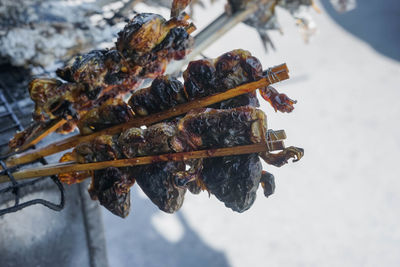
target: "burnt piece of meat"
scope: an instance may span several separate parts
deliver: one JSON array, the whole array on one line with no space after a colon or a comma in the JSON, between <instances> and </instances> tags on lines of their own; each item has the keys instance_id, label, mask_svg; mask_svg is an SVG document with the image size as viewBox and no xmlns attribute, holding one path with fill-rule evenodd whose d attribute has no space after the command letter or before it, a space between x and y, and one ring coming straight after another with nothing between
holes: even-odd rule
<instances>
[{"instance_id":1,"label":"burnt piece of meat","mask_svg":"<svg viewBox=\"0 0 400 267\"><path fill-rule=\"evenodd\" d=\"M88 191L92 199L94 200L98 199L101 205L106 208L114 214L123 218L129 215L130 207L130 188L134 183L134 179L130 179L129 174L126 168L119 168L110 167L102 170L95 171L94 174L91 185Z\"/></svg>"},{"instance_id":2,"label":"burnt piece of meat","mask_svg":"<svg viewBox=\"0 0 400 267\"><path fill-rule=\"evenodd\" d=\"M260 181L262 168L257 154L247 154L249 155L231 156L209 159L204 159L203 164L203 170L201 174L201 180L206 186L210 193L214 194L220 201L224 202L225 206L237 212L242 212L250 208L255 200L256 196L256 192Z\"/></svg>"},{"instance_id":3,"label":"burnt piece of meat","mask_svg":"<svg viewBox=\"0 0 400 267\"><path fill-rule=\"evenodd\" d=\"M223 89L232 88L244 83L254 81L262 78L262 66L260 62L256 57L252 56L250 52L241 49L237 49L222 55L215 60L216 75L217 80L216 82L218 87Z\"/></svg>"},{"instance_id":4,"label":"burnt piece of meat","mask_svg":"<svg viewBox=\"0 0 400 267\"><path fill-rule=\"evenodd\" d=\"M80 163L84 163L106 161L113 160L122 158L122 153L118 145L117 140L117 136L104 135L96 138L93 141L77 145L73 152L75 156L76 161Z\"/></svg>"},{"instance_id":5,"label":"burnt piece of meat","mask_svg":"<svg viewBox=\"0 0 400 267\"><path fill-rule=\"evenodd\" d=\"M137 167L134 168L135 178L137 183L154 204L158 206L161 211L172 213L178 210L182 206L186 189L182 188L176 186L174 180L174 172L185 170L185 164L182 162L165 162L159 163Z\"/></svg>"},{"instance_id":6,"label":"burnt piece of meat","mask_svg":"<svg viewBox=\"0 0 400 267\"><path fill-rule=\"evenodd\" d=\"M170 213L174 212L182 206L186 189L176 187L174 177L176 172L185 171L185 164L182 162L169 162L165 163L159 163L143 166L139 166L130 168L138 184L149 198L163 211ZM140 156L161 154L173 152L169 140L176 134L176 126L171 123L160 123L151 126L145 130L137 128L132 128L125 131L118 137L118 144L126 157L130 158Z\"/></svg>"},{"instance_id":7,"label":"burnt piece of meat","mask_svg":"<svg viewBox=\"0 0 400 267\"><path fill-rule=\"evenodd\" d=\"M170 140L176 133L176 125L173 123L159 123L149 127L145 130L141 130L140 128L131 128L121 133L118 139L118 145L124 154L127 158L131 158L140 156L151 155L163 154L173 152L173 151L170 145Z\"/></svg>"},{"instance_id":8,"label":"burnt piece of meat","mask_svg":"<svg viewBox=\"0 0 400 267\"><path fill-rule=\"evenodd\" d=\"M33 115L33 119L36 121L43 121L56 118L61 117L67 114L71 114L73 113L71 104L74 98L74 92L80 91L83 87L76 85L71 86L56 79L33 79L30 83L28 88L29 92L31 98L35 104L35 109Z\"/></svg>"},{"instance_id":9,"label":"burnt piece of meat","mask_svg":"<svg viewBox=\"0 0 400 267\"><path fill-rule=\"evenodd\" d=\"M248 51L237 49L222 55L216 59L212 60L208 59L195 61L190 62L183 75L185 82L185 91L188 98L192 99L217 93L222 92L248 82L251 82L260 79L263 75L262 70L262 66L258 59L252 56ZM246 105L259 106L259 104L255 93L248 93L248 94L236 97L232 99L221 102L212 106L214 108L231 108Z\"/></svg>"},{"instance_id":10,"label":"burnt piece of meat","mask_svg":"<svg viewBox=\"0 0 400 267\"><path fill-rule=\"evenodd\" d=\"M187 115L179 121L177 137L173 139L172 144L175 150L194 150L206 148L228 147L253 143L257 143L264 139L266 128L265 113L249 106L226 110L215 110L209 109L197 114L194 112ZM204 188L214 195L228 207L237 212L242 212L248 209L254 201L261 176L261 164L257 154L248 154L250 155L232 156L203 159L202 169L197 181L189 182L188 187L195 193Z\"/></svg>"},{"instance_id":11,"label":"burnt piece of meat","mask_svg":"<svg viewBox=\"0 0 400 267\"><path fill-rule=\"evenodd\" d=\"M123 56L136 65L145 66L150 60L157 60L155 57L160 55L156 53L166 50L171 53L169 59L176 59L175 51L179 54L178 59L182 55L182 51L187 50L183 55L184 57L193 44L193 40L189 36L184 28L188 28L190 24L184 19L173 18L167 21L160 15L148 13L143 13L137 15L126 25L122 31L118 33L118 39L116 43L116 48ZM170 33L172 29L176 28L180 27L186 32L180 31L174 31ZM160 46L160 44L167 38L166 43Z\"/></svg>"},{"instance_id":12,"label":"burnt piece of meat","mask_svg":"<svg viewBox=\"0 0 400 267\"><path fill-rule=\"evenodd\" d=\"M128 63L117 50L111 50L106 49L102 50L94 50L81 56L76 57L72 65L57 70L57 75L61 78L71 83L80 84L82 87L78 92L74 91L74 105L77 110L85 110L103 101L108 98L110 94L114 94L118 91L117 95L126 93L139 84L141 79L138 75L138 70L134 67L129 67Z\"/></svg>"},{"instance_id":13,"label":"burnt piece of meat","mask_svg":"<svg viewBox=\"0 0 400 267\"><path fill-rule=\"evenodd\" d=\"M172 77L168 76L160 76L155 79L152 83L150 87L144 88L132 94L128 102L131 107L137 116L144 116L162 111L173 107L179 104L187 102L185 97L182 83L176 79Z\"/></svg>"},{"instance_id":14,"label":"burnt piece of meat","mask_svg":"<svg viewBox=\"0 0 400 267\"><path fill-rule=\"evenodd\" d=\"M131 174L129 168L118 168L110 167L105 169L94 171L91 184L89 190L88 190L92 199L98 199L101 204L113 213L121 217L125 217L129 214L130 206L130 187L134 184L135 180ZM112 160L122 158L122 154L116 144L115 136L106 135L98 137L90 143L84 143L77 146L73 152L77 161L82 163L87 162L94 162ZM73 180L75 175L79 177L79 173L72 173L70 174L64 174L64 180L67 176L68 180Z\"/></svg>"},{"instance_id":15,"label":"burnt piece of meat","mask_svg":"<svg viewBox=\"0 0 400 267\"><path fill-rule=\"evenodd\" d=\"M260 142L265 139L266 125L266 121L265 114L261 111L248 106L233 109L223 110L207 109L199 111L199 110L189 113L179 121L177 134L171 142L175 151L185 151L209 148L230 147L230 146L245 145Z\"/></svg>"},{"instance_id":16,"label":"burnt piece of meat","mask_svg":"<svg viewBox=\"0 0 400 267\"><path fill-rule=\"evenodd\" d=\"M214 60L208 59L202 59L204 60L191 61L186 69L183 73L185 92L188 99L194 99L200 97L214 94L219 92L216 87L215 80L215 71Z\"/></svg>"},{"instance_id":17,"label":"burnt piece of meat","mask_svg":"<svg viewBox=\"0 0 400 267\"><path fill-rule=\"evenodd\" d=\"M97 138L91 142L78 145L73 152L78 162L92 162L119 159L119 158L168 153L172 151L169 145L169 140L176 132L176 126L171 123L160 123L151 126L145 130L138 128L132 128L125 131L119 135L111 136L104 135ZM114 185L107 189L107 196L113 196L113 203L111 200L108 205L120 207L119 200L116 196L115 190L127 184L131 180L136 179L143 190L146 194L161 210L171 213L175 211L181 207L186 189L176 187L174 183L174 173L186 170L184 162L170 162L125 168L118 168L123 175L113 171L113 177L120 177ZM93 178L92 187L98 188L95 185L96 181L108 173L96 171ZM126 179L122 176L128 175Z\"/></svg>"},{"instance_id":18,"label":"burnt piece of meat","mask_svg":"<svg viewBox=\"0 0 400 267\"><path fill-rule=\"evenodd\" d=\"M109 99L98 107L93 109L89 111L84 115L78 123L78 127L81 134L88 134L119 124L129 121L134 116L130 106L120 99Z\"/></svg>"},{"instance_id":19,"label":"burnt piece of meat","mask_svg":"<svg viewBox=\"0 0 400 267\"><path fill-rule=\"evenodd\" d=\"M156 56L168 56L176 60L180 60L184 58L189 52L189 48L193 46L193 40L190 36L188 32L183 28L172 28L162 42L159 43L152 51L152 53L162 53Z\"/></svg>"}]
</instances>

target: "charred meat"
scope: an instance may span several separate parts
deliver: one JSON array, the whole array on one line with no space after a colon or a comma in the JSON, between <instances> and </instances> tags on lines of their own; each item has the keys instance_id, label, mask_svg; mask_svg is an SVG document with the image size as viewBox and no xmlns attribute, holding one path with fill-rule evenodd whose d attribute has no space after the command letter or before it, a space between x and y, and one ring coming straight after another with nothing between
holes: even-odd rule
<instances>
[{"instance_id":1,"label":"charred meat","mask_svg":"<svg viewBox=\"0 0 400 267\"><path fill-rule=\"evenodd\" d=\"M207 188L209 192L213 194L229 208L237 212L242 212L250 208L254 202L256 197L256 192L260 183L262 167L259 158L257 154L248 154L246 155L219 157L221 158L204 159L203 164L203 170L200 178Z\"/></svg>"},{"instance_id":2,"label":"charred meat","mask_svg":"<svg viewBox=\"0 0 400 267\"><path fill-rule=\"evenodd\" d=\"M193 38L188 34L194 27L184 17L174 18L167 20L157 14L143 13L136 16L130 21L120 33L115 47L110 49L92 51L76 58L72 64L56 71L61 80L57 79L35 79L30 83L29 90L32 99L35 103L34 120L40 123L61 117L67 118L69 122L60 132L66 132L74 130L77 121L88 111L100 105L109 99L120 98L127 93L135 90L145 78L154 78L163 73L169 61L182 59L190 51L193 44ZM22 140L15 140L10 143L13 147L18 144L23 144L29 134L15 136Z\"/></svg>"},{"instance_id":3,"label":"charred meat","mask_svg":"<svg viewBox=\"0 0 400 267\"><path fill-rule=\"evenodd\" d=\"M134 116L145 116L156 113L161 112L192 100L222 92L245 83L256 81L265 76L262 70L261 63L256 58L246 51L238 49L224 54L213 60L204 60L192 61L184 73L184 85L175 78L168 76L160 76L153 80L151 86L139 90L133 93L128 102L133 111ZM78 124L80 131L85 134L97 131L112 125L106 120L107 115L101 116L93 116L93 114L105 113L99 110L114 110L127 109L124 103L116 102L105 102L99 107L94 108L83 117ZM262 97L266 100L277 110L284 112L289 112L293 110L294 101L289 98L284 94L281 94L271 87L260 89ZM259 106L255 91L212 105L213 108L226 109L249 105L255 107ZM102 106L116 104L116 108ZM124 122L124 120L113 120L120 123Z\"/></svg>"},{"instance_id":4,"label":"charred meat","mask_svg":"<svg viewBox=\"0 0 400 267\"><path fill-rule=\"evenodd\" d=\"M145 166L136 166L125 168L120 168L119 172L111 170L96 171L93 176L91 194L99 199L101 188L106 188L107 193L105 199L112 201L100 203L115 213L119 213L126 208L126 190L136 181L150 199L162 210L170 213L175 211L181 207L186 189L197 192L201 189L206 189L235 211L241 212L248 209L254 201L255 193L262 178L261 165L257 154L241 155L184 162L155 163ZM201 149L235 146L261 142L266 139L266 120L264 112L248 106L225 110L205 109L191 112L177 122L164 122L153 125L146 129L132 128L113 136L107 135L98 137L94 141L78 145L73 152L76 160L81 163L101 161L149 155L156 155L174 152L191 151ZM189 170L184 169L186 164L190 166ZM271 188L271 183L262 188ZM107 174L113 179L106 179Z\"/></svg>"}]
</instances>

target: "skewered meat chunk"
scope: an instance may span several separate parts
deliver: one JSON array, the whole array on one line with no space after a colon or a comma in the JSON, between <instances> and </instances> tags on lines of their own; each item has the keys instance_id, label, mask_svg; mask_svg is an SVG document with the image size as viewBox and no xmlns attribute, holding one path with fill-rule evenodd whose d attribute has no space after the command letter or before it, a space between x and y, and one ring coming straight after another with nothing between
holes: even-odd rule
<instances>
[{"instance_id":1,"label":"skewered meat chunk","mask_svg":"<svg viewBox=\"0 0 400 267\"><path fill-rule=\"evenodd\" d=\"M69 86L59 80L55 79L35 79L30 82L29 87L30 98L34 101L35 105L35 110L33 116L34 120L38 121L42 121L56 118L67 115L71 111L70 107L71 107L74 96L73 95L72 89L75 88L75 91L79 91L80 86Z\"/></svg>"},{"instance_id":2,"label":"skewered meat chunk","mask_svg":"<svg viewBox=\"0 0 400 267\"><path fill-rule=\"evenodd\" d=\"M105 169L94 171L91 184L88 191L93 200L99 200L100 204L102 205L116 215L121 217L125 217L129 214L130 208L130 188L135 182L130 168L119 168L109 167ZM82 144L76 147L75 157L78 162L92 162L114 160L122 157L122 154L117 144L114 136L107 135L98 137L92 142ZM71 179L67 175L62 179ZM69 175L74 176L74 174Z\"/></svg>"},{"instance_id":3,"label":"skewered meat chunk","mask_svg":"<svg viewBox=\"0 0 400 267\"><path fill-rule=\"evenodd\" d=\"M145 193L161 210L171 213L175 211L181 207L186 189L173 186L174 172L185 171L185 163L167 162L169 163L159 163L146 166L140 166L125 168L119 168L118 171L108 168L104 170L94 172L91 189L91 195L94 199L98 198L101 204L114 213L122 217L128 212L126 203L129 199L129 192L126 192L133 183L136 180ZM101 136L90 142L79 145L74 150L76 160L81 163L111 160L127 157L134 157L144 155L149 155L172 152L169 146L169 139L176 133L176 127L171 123L160 123L152 126L145 130L138 128L132 128L125 131L118 135L113 136L107 135ZM101 195L102 188L107 192Z\"/></svg>"},{"instance_id":4,"label":"skewered meat chunk","mask_svg":"<svg viewBox=\"0 0 400 267\"><path fill-rule=\"evenodd\" d=\"M214 194L220 201L224 202L225 206L237 212L242 212L250 208L255 201L257 188L260 182L262 167L257 154L246 154L248 155L230 156L203 160L203 170L201 173L201 180L206 186L210 193Z\"/></svg>"},{"instance_id":5,"label":"skewered meat chunk","mask_svg":"<svg viewBox=\"0 0 400 267\"><path fill-rule=\"evenodd\" d=\"M265 114L261 111L248 106L225 110L206 109L201 111L193 111L180 120L178 126L178 132L171 142L175 151L188 151L209 148L227 147L261 142L265 138L266 128L266 121Z\"/></svg>"},{"instance_id":6,"label":"skewered meat chunk","mask_svg":"<svg viewBox=\"0 0 400 267\"><path fill-rule=\"evenodd\" d=\"M140 128L131 128L121 133L118 139L118 145L121 149L127 158L131 158L141 156L162 154L166 153L173 152L172 148L170 144L170 140L176 133L177 129L174 123L159 123L149 127L145 130L141 130Z\"/></svg>"},{"instance_id":7,"label":"skewered meat chunk","mask_svg":"<svg viewBox=\"0 0 400 267\"><path fill-rule=\"evenodd\" d=\"M160 15L149 13L142 13L135 16L135 18L128 23L121 32L118 33L118 38L116 45L117 50L123 54L123 56L136 63L136 64L140 64L137 55L141 56L154 50L158 51L162 49L154 49L164 40L171 30L177 27L187 27L189 24L184 17L177 18L173 18L167 21ZM187 39L190 37L186 35L183 39ZM168 46L164 46L165 47L172 48Z\"/></svg>"},{"instance_id":8,"label":"skewered meat chunk","mask_svg":"<svg viewBox=\"0 0 400 267\"><path fill-rule=\"evenodd\" d=\"M181 119L178 126L179 130L177 139L181 142L186 142L190 147L182 150L193 150L210 147L227 147L261 142L265 138L266 126L266 122L264 113L251 107L241 107L230 110L211 110L204 112L197 116L193 113L188 115ZM238 212L242 212L250 208L256 197L256 193L261 176L261 163L257 154L249 154L238 156L226 156L224 157L203 159L202 169L199 173L199 178L200 182L195 181L191 181L188 185L194 193L198 192L203 185L209 192L213 194L229 208Z\"/></svg>"},{"instance_id":9,"label":"skewered meat chunk","mask_svg":"<svg viewBox=\"0 0 400 267\"><path fill-rule=\"evenodd\" d=\"M156 163L148 165L133 167L134 176L138 184L144 192L157 207L161 210L168 213L172 213L180 209L183 203L186 190L185 188L177 187L175 184L174 173L176 172L185 170L185 164L182 162L165 162L161 163Z\"/></svg>"},{"instance_id":10,"label":"skewered meat chunk","mask_svg":"<svg viewBox=\"0 0 400 267\"><path fill-rule=\"evenodd\" d=\"M151 86L137 91L130 98L128 102L137 116L144 116L162 111L173 107L179 104L187 102L184 92L182 83L178 80L172 77L168 76L159 76L152 82Z\"/></svg>"},{"instance_id":11,"label":"skewered meat chunk","mask_svg":"<svg viewBox=\"0 0 400 267\"><path fill-rule=\"evenodd\" d=\"M130 106L120 99L109 99L100 106L89 111L82 116L81 120L77 124L81 134L88 134L119 124L126 122L130 119L134 117L133 111L131 110Z\"/></svg>"},{"instance_id":12,"label":"skewered meat chunk","mask_svg":"<svg viewBox=\"0 0 400 267\"><path fill-rule=\"evenodd\" d=\"M247 51L241 50L235 50L226 53L214 60L204 60L192 61L184 73L184 88L178 80L170 77L160 77L154 80L150 87L135 92L130 98L129 103L137 116L144 116L165 110L175 106L198 98L207 96L228 90L246 82L251 82L261 78L263 76L261 63ZM250 93L213 105L214 108L229 108L246 105L258 106L258 101L255 93Z\"/></svg>"},{"instance_id":13,"label":"skewered meat chunk","mask_svg":"<svg viewBox=\"0 0 400 267\"><path fill-rule=\"evenodd\" d=\"M133 184L135 180L130 178L130 171L126 168L118 168L111 167L101 170L95 171L94 174L91 185L88 191L90 195L93 200L99 200L100 204L116 215L124 218L129 215L130 207L130 188Z\"/></svg>"},{"instance_id":14,"label":"skewered meat chunk","mask_svg":"<svg viewBox=\"0 0 400 267\"><path fill-rule=\"evenodd\" d=\"M205 59L190 62L183 75L185 82L185 91L188 99L194 99L202 96L206 96L225 91L242 84L260 79L263 75L262 66L258 59L252 56L248 51L238 49L226 53L214 60ZM241 106L250 104L257 107L259 104L255 93L249 93L214 105L213 108L224 108Z\"/></svg>"},{"instance_id":15,"label":"skewered meat chunk","mask_svg":"<svg viewBox=\"0 0 400 267\"><path fill-rule=\"evenodd\" d=\"M165 163L157 163L145 166L138 166L130 168L138 184L153 203L157 205L160 210L170 213L177 211L182 206L186 189L174 186L174 172L185 171L185 164L182 162L167 162ZM169 144L169 140L173 137L176 132L176 126L172 123L160 123L152 126L143 131L137 128L132 128L121 133L118 139L118 144L121 148L125 156L129 158L146 155L153 155L173 152Z\"/></svg>"},{"instance_id":16,"label":"skewered meat chunk","mask_svg":"<svg viewBox=\"0 0 400 267\"><path fill-rule=\"evenodd\" d=\"M119 147L117 141L117 136L107 135L96 137L93 141L84 143L78 145L74 150L76 157L77 162L83 163L88 162L95 162L113 160L117 159L122 158L122 152Z\"/></svg>"}]
</instances>

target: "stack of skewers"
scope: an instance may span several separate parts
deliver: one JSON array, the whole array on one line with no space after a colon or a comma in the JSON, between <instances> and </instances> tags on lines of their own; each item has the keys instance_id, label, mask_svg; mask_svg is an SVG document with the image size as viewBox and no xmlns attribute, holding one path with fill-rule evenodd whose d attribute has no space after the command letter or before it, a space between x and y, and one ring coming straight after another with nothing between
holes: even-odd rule
<instances>
[{"instance_id":1,"label":"stack of skewers","mask_svg":"<svg viewBox=\"0 0 400 267\"><path fill-rule=\"evenodd\" d=\"M240 49L226 53L215 59L191 61L183 74L183 83L170 76L161 76L168 61L182 59L191 49L193 43L190 34L194 28L186 15L180 12L184 6L174 4L173 17L167 21L156 14L138 14L120 33L115 48L104 50L97 50L76 58L73 64L57 71L57 75L64 80L52 79L34 79L29 88L32 99L35 103L34 122L27 130L19 133L10 141L10 150L17 154L6 159L6 167L14 167L67 149L74 148L60 159L61 163L39 168L21 170L13 173L15 180L57 174L61 182L68 184L76 183L91 177L90 196L116 215L126 218L130 208L130 187L137 183L151 200L163 211L173 213L181 207L187 190L195 194L205 190L214 195L228 207L237 212L242 212L250 208L254 201L259 183L263 187L266 197L273 193L275 186L273 175L261 169L260 156L266 163L276 166L283 166L291 157L297 162L303 155L303 150L296 147L285 147L282 140L286 138L284 131L274 131L267 128L266 115L260 109L255 90L259 90L262 97L272 105L276 111L291 112L295 102L269 85L288 78L288 70L285 64L264 71L260 62L248 52ZM22 152L53 131L68 132L78 126L80 134L35 150ZM138 90L139 83L146 78L155 78L149 87ZM8 181L6 177L0 175L0 182ZM128 93L132 94L127 101L123 101Z\"/></svg>"}]
</instances>

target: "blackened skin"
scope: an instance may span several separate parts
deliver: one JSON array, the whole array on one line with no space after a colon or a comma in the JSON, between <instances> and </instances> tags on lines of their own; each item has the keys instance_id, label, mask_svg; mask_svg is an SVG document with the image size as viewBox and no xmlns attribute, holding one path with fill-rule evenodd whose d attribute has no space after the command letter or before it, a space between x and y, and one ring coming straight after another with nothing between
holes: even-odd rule
<instances>
[{"instance_id":1,"label":"blackened skin","mask_svg":"<svg viewBox=\"0 0 400 267\"><path fill-rule=\"evenodd\" d=\"M230 110L228 111L221 111L213 113L211 112L199 114L192 117L185 117L180 123L179 127L184 130L180 132L179 138L183 141L188 141L194 143L189 145L194 149L228 147L239 145L246 145L251 143L251 124L254 122L250 112L239 110ZM201 137L201 144L196 140Z\"/></svg>"},{"instance_id":2,"label":"blackened skin","mask_svg":"<svg viewBox=\"0 0 400 267\"><path fill-rule=\"evenodd\" d=\"M142 89L134 93L129 100L129 104L137 116L144 116L162 111L173 107L179 104L187 102L184 96L183 86L181 82L174 78L169 76L158 76L152 83L150 87Z\"/></svg>"},{"instance_id":3,"label":"blackened skin","mask_svg":"<svg viewBox=\"0 0 400 267\"><path fill-rule=\"evenodd\" d=\"M145 28L146 24L149 27L154 27L154 30L159 29L161 24L165 23L165 19L161 16L156 14L144 13L140 13L135 16L134 19L130 20L125 26L123 30L118 33L118 39L116 45L117 50L124 54L125 57L130 57L134 50L145 51L151 49L151 47L146 47L152 45L152 38L156 38L155 34L158 34L158 32L152 35L148 35L142 34L136 38L136 36L141 29ZM139 40L145 37L150 38L149 40ZM141 44L139 46L135 45L139 43Z\"/></svg>"},{"instance_id":4,"label":"blackened skin","mask_svg":"<svg viewBox=\"0 0 400 267\"><path fill-rule=\"evenodd\" d=\"M223 101L215 104L209 107L219 109L228 109L235 108L243 106L248 106L259 107L259 102L257 98L256 92L253 92L245 94Z\"/></svg>"},{"instance_id":5,"label":"blackened skin","mask_svg":"<svg viewBox=\"0 0 400 267\"><path fill-rule=\"evenodd\" d=\"M78 123L78 127L81 134L88 134L119 124L129 121L133 117L133 113L130 107L124 102L120 99L109 99L98 107L90 110L86 113Z\"/></svg>"},{"instance_id":6,"label":"blackened skin","mask_svg":"<svg viewBox=\"0 0 400 267\"><path fill-rule=\"evenodd\" d=\"M184 28L174 28L169 31L169 32L163 41L156 46L152 51L153 53L158 52L162 50L170 51L174 51L174 59L177 60L183 59L183 58L186 54L186 50L193 45L193 42L190 36Z\"/></svg>"},{"instance_id":7,"label":"blackened skin","mask_svg":"<svg viewBox=\"0 0 400 267\"><path fill-rule=\"evenodd\" d=\"M107 161L114 160L122 158L122 152L121 152L116 139L116 136L103 135L96 138L92 141L87 143L82 143L76 146L74 150L76 157L77 162L82 163L94 162Z\"/></svg>"},{"instance_id":8,"label":"blackened skin","mask_svg":"<svg viewBox=\"0 0 400 267\"><path fill-rule=\"evenodd\" d=\"M262 186L264 193L265 197L268 197L274 193L275 189L275 179L273 175L273 174L270 173L265 171L262 171L261 179L260 182Z\"/></svg>"},{"instance_id":9,"label":"blackened skin","mask_svg":"<svg viewBox=\"0 0 400 267\"><path fill-rule=\"evenodd\" d=\"M89 193L92 199L94 200L98 199L101 205L106 208L114 214L123 218L129 215L130 207L130 188L134 182L133 180L129 180L121 171L122 170L112 167L110 167L105 169L96 171L94 173L91 186L89 189Z\"/></svg>"},{"instance_id":10,"label":"blackened skin","mask_svg":"<svg viewBox=\"0 0 400 267\"><path fill-rule=\"evenodd\" d=\"M173 137L176 132L176 125L169 123L159 123L151 126L145 130L138 128L131 128L127 130L122 132L118 139L118 145L121 149L124 154L127 158L131 158L141 156L145 156L163 154L173 152L169 144L169 140Z\"/></svg>"},{"instance_id":11,"label":"blackened skin","mask_svg":"<svg viewBox=\"0 0 400 267\"><path fill-rule=\"evenodd\" d=\"M135 178L138 184L144 192L150 199L153 203L159 207L159 209L165 212L172 213L178 210L182 206L186 189L178 188L174 183L174 177L173 173L177 171L182 171L186 168L183 162L164 162L162 163L158 163L137 167L135 167Z\"/></svg>"},{"instance_id":12,"label":"blackened skin","mask_svg":"<svg viewBox=\"0 0 400 267\"><path fill-rule=\"evenodd\" d=\"M192 61L188 66L183 75L185 82L185 91L188 99L193 99L218 93L231 89L245 83L256 81L262 77L262 66L258 59L254 57L248 52L244 50L238 49L224 54L214 60L205 59L205 60ZM259 106L255 93L249 93L216 104L211 107L215 108L226 109L246 105Z\"/></svg>"},{"instance_id":13,"label":"blackened skin","mask_svg":"<svg viewBox=\"0 0 400 267\"><path fill-rule=\"evenodd\" d=\"M201 180L206 186L210 193L214 194L220 201L224 202L225 206L237 212L243 212L251 207L255 200L257 191L261 176L261 163L257 154L248 154L246 155L221 157L212 159L204 159L203 170L201 176Z\"/></svg>"},{"instance_id":14,"label":"blackened skin","mask_svg":"<svg viewBox=\"0 0 400 267\"><path fill-rule=\"evenodd\" d=\"M68 115L74 115L74 112L71 107L71 102L70 102L66 100L60 100L59 102L55 102L50 105L50 110L53 115L57 117L65 117Z\"/></svg>"},{"instance_id":15,"label":"blackened skin","mask_svg":"<svg viewBox=\"0 0 400 267\"><path fill-rule=\"evenodd\" d=\"M218 93L215 83L216 70L212 60L203 60L191 61L186 69L183 74L185 90L188 99L193 100L193 99Z\"/></svg>"}]
</instances>

